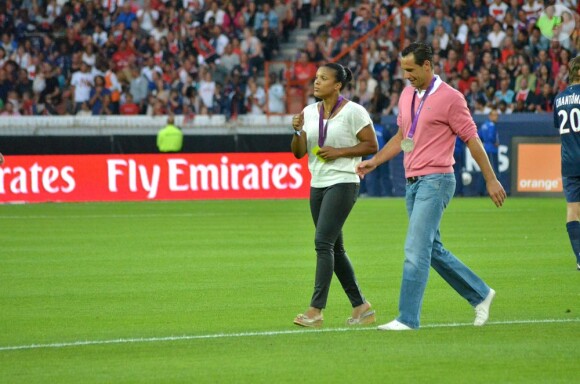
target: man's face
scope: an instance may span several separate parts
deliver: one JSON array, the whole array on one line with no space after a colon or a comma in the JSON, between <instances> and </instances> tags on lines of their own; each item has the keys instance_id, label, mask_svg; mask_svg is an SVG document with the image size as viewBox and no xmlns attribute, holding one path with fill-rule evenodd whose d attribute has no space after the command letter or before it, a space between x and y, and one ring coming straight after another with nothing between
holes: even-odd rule
<instances>
[{"instance_id":1,"label":"man's face","mask_svg":"<svg viewBox=\"0 0 580 384\"><path fill-rule=\"evenodd\" d=\"M426 61L421 65L416 64L414 54L410 54L401 58L401 67L404 71L404 78L410 81L412 86L418 89L426 89L428 85L428 80L430 79L431 71L431 67L430 62Z\"/></svg>"}]
</instances>

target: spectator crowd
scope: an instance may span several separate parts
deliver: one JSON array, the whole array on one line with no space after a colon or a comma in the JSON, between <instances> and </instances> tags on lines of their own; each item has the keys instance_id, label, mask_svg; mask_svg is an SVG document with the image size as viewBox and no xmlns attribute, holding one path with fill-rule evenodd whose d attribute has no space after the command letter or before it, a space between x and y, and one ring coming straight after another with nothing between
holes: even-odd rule
<instances>
[{"instance_id":1,"label":"spectator crowd","mask_svg":"<svg viewBox=\"0 0 580 384\"><path fill-rule=\"evenodd\" d=\"M576 0L539 1L533 0L418 0L410 7L402 9L397 0L254 0L8 0L0 2L0 116L35 115L186 115L223 114L230 120L241 114L286 113L286 86L304 86L307 96L312 94L312 80L319 62L336 60L351 69L355 80L346 90L346 96L362 104L376 117L397 113L398 96L405 84L398 61L399 52L412 41L420 39L430 42L435 49L434 62L437 74L464 94L472 113L488 114L492 110L507 113L552 111L553 96L567 86L567 67L569 60L578 54L580 46L580 7ZM323 18L326 22L310 33L304 46L298 49L289 70L265 74L265 61L280 60L280 44L288 41L295 29L308 29L314 17ZM356 41L368 34L368 38L351 50Z\"/></svg>"}]
</instances>

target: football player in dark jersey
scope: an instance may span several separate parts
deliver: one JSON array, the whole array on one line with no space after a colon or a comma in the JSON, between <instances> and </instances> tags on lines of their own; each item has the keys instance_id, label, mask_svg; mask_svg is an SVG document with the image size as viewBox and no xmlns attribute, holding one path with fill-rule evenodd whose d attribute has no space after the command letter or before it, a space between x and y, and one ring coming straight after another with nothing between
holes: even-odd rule
<instances>
[{"instance_id":1,"label":"football player in dark jersey","mask_svg":"<svg viewBox=\"0 0 580 384\"><path fill-rule=\"evenodd\" d=\"M554 98L554 123L560 134L562 146L561 151L562 163L561 167L564 193L567 201L567 215L566 226L577 263L577 268L580 272L580 148L580 56L576 56L569 64L569 86Z\"/></svg>"}]
</instances>

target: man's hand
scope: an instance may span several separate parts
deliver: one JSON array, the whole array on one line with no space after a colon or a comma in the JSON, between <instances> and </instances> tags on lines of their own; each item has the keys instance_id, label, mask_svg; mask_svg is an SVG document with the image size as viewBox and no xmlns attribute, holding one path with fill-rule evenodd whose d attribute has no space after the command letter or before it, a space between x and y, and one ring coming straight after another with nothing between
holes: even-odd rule
<instances>
[{"instance_id":1,"label":"man's hand","mask_svg":"<svg viewBox=\"0 0 580 384\"><path fill-rule=\"evenodd\" d=\"M490 197L497 207L501 207L507 196L507 195L503 187L497 179L495 179L487 183L487 190Z\"/></svg>"},{"instance_id":2,"label":"man's hand","mask_svg":"<svg viewBox=\"0 0 580 384\"><path fill-rule=\"evenodd\" d=\"M369 173L378 167L372 162L372 159L368 160L363 161L356 166L355 169L356 174L362 179L364 179L364 176Z\"/></svg>"}]
</instances>

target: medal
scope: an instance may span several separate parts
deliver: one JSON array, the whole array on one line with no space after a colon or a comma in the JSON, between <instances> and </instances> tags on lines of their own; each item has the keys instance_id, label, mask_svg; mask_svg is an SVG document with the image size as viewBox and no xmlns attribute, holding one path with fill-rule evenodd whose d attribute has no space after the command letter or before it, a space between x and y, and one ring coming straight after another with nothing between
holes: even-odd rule
<instances>
[{"instance_id":1,"label":"medal","mask_svg":"<svg viewBox=\"0 0 580 384\"><path fill-rule=\"evenodd\" d=\"M412 121L411 126L406 138L401 141L401 148L405 153L409 153L413 150L415 145L413 139L417 126L419 115L422 109L424 104L428 97L436 81L436 77L434 76L431 81L430 84L426 90L424 95L415 113L415 94L414 92L411 107L411 119Z\"/></svg>"},{"instance_id":2,"label":"medal","mask_svg":"<svg viewBox=\"0 0 580 384\"><path fill-rule=\"evenodd\" d=\"M411 152L414 148L414 143L412 139L410 138L406 138L401 141L401 149L406 153L407 153Z\"/></svg>"},{"instance_id":3,"label":"medal","mask_svg":"<svg viewBox=\"0 0 580 384\"><path fill-rule=\"evenodd\" d=\"M319 147L324 146L324 143L327 136L328 127L328 123L331 117L332 117L344 98L340 95L336 103L332 109L326 122L326 124L323 124L324 106L322 101L320 105L319 116L319 136L318 141Z\"/></svg>"}]
</instances>

